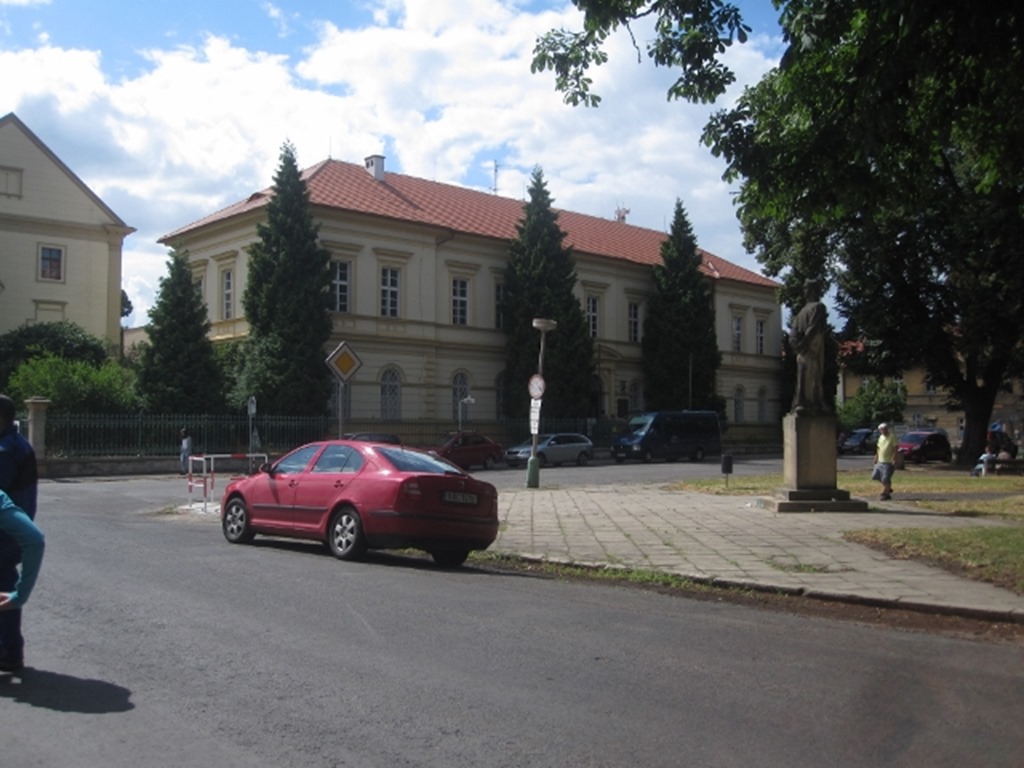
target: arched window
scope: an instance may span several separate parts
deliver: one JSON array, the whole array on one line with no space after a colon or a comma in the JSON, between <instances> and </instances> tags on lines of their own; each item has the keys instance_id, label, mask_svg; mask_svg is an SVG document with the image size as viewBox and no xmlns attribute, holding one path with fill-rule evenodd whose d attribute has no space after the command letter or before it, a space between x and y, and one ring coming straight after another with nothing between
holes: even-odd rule
<instances>
[{"instance_id":1,"label":"arched window","mask_svg":"<svg viewBox=\"0 0 1024 768\"><path fill-rule=\"evenodd\" d=\"M467 374L461 372L454 375L452 381L452 420L456 422L468 420L469 408L470 403L462 403L463 400L469 396L470 392L469 380ZM461 420L460 417L460 404L461 406Z\"/></svg>"},{"instance_id":2,"label":"arched window","mask_svg":"<svg viewBox=\"0 0 1024 768\"><path fill-rule=\"evenodd\" d=\"M396 368L390 367L382 371L380 382L381 419L386 420L401 420L401 403L402 385L400 373Z\"/></svg>"},{"instance_id":3,"label":"arched window","mask_svg":"<svg viewBox=\"0 0 1024 768\"><path fill-rule=\"evenodd\" d=\"M757 420L760 422L768 422L767 407L767 389L763 386L758 389L757 404Z\"/></svg>"},{"instance_id":4,"label":"arched window","mask_svg":"<svg viewBox=\"0 0 1024 768\"><path fill-rule=\"evenodd\" d=\"M745 393L743 387L740 386L735 389L734 394L733 411L734 409L734 422L741 423L745 420L744 405Z\"/></svg>"}]
</instances>

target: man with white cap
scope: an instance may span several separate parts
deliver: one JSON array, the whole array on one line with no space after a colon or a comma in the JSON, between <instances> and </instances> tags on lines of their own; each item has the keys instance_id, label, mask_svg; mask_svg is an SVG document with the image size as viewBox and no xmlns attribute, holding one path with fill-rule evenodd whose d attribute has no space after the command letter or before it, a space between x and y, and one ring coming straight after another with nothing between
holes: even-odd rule
<instances>
[{"instance_id":1,"label":"man with white cap","mask_svg":"<svg viewBox=\"0 0 1024 768\"><path fill-rule=\"evenodd\" d=\"M875 463L871 478L882 483L883 488L879 500L890 500L892 492L892 478L895 467L895 461L898 444L896 437L890 432L889 425L884 422L878 425L879 437L876 444Z\"/></svg>"}]
</instances>

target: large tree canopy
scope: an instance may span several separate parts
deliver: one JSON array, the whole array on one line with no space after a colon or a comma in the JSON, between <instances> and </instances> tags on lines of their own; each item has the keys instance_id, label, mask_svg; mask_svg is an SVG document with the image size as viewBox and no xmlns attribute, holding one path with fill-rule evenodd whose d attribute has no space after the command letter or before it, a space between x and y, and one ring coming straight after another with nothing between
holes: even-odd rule
<instances>
[{"instance_id":1,"label":"large tree canopy","mask_svg":"<svg viewBox=\"0 0 1024 768\"><path fill-rule=\"evenodd\" d=\"M662 264L653 268L654 290L649 303L642 342L646 408L657 410L687 408L716 410L724 416L724 402L716 393L716 376L721 360L715 329L715 312L708 281L700 271L701 257L693 230L682 202L677 200L669 236L661 245Z\"/></svg>"},{"instance_id":2,"label":"large tree canopy","mask_svg":"<svg viewBox=\"0 0 1024 768\"><path fill-rule=\"evenodd\" d=\"M988 9L966 0L933 3L920 0L792 0L778 4L788 47L778 68L747 90L735 106L714 116L705 132L705 142L727 162L727 178L741 181L737 204L747 246L772 274L785 280L784 300L796 308L801 284L807 276L823 276L836 287L838 307L850 336L876 341L871 367L884 374L923 364L934 383L951 392L950 406L964 409L967 419L963 457L980 454L995 395L1009 377L1022 374L1021 346L1024 339L1024 41L1020 11L1013 8ZM676 19L678 27L658 24L659 41L649 47L656 64L681 68L681 80L700 84L737 29L726 5L713 0L576 2L586 14L585 34L550 33L538 43L534 68L554 68L569 101L594 103L584 71L600 61L599 46L614 29L649 14ZM694 19L717 19L723 23L694 26ZM670 95L692 96L677 86ZM671 56L654 56L666 44Z\"/></svg>"},{"instance_id":3,"label":"large tree canopy","mask_svg":"<svg viewBox=\"0 0 1024 768\"><path fill-rule=\"evenodd\" d=\"M558 328L546 334L544 375L547 385L543 400L543 416L547 418L576 418L592 415L593 341L588 332L583 311L574 293L577 278L571 250L563 245L565 234L558 225L558 213L552 209L552 200L540 169L535 169L522 219L517 226L519 236L510 243L502 309L507 336L505 382L505 410L509 416L526 416L529 407L528 380L537 371L540 334L532 325L533 318L554 319Z\"/></svg>"},{"instance_id":4,"label":"large tree canopy","mask_svg":"<svg viewBox=\"0 0 1024 768\"><path fill-rule=\"evenodd\" d=\"M285 143L280 154L280 164L274 178L274 194L267 207L267 222L257 225L258 241L251 246L248 281L243 298L243 305L251 330L244 357L244 365L237 378L234 399L240 404L253 394L265 412L286 415L319 415L326 412L331 386L330 373L324 362L332 323L329 314L330 252L318 245L319 226L313 220L308 190L300 174L292 145Z\"/></svg>"}]
</instances>

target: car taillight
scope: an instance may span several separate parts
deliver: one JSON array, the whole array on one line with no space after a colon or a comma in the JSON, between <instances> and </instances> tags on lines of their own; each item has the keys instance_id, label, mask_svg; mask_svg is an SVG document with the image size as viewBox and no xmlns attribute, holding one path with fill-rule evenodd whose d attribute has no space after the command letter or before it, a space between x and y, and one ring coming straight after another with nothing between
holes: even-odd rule
<instances>
[{"instance_id":1,"label":"car taillight","mask_svg":"<svg viewBox=\"0 0 1024 768\"><path fill-rule=\"evenodd\" d=\"M412 496L419 497L423 495L418 481L405 481L402 486L402 493L406 496Z\"/></svg>"}]
</instances>

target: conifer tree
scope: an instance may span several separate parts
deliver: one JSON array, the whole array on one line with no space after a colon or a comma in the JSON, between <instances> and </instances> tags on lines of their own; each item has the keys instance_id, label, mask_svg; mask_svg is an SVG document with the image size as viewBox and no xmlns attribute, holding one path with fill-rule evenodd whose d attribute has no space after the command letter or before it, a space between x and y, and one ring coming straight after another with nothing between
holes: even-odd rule
<instances>
[{"instance_id":1,"label":"conifer tree","mask_svg":"<svg viewBox=\"0 0 1024 768\"><path fill-rule=\"evenodd\" d=\"M136 387L147 411L152 413L183 414L216 413L224 410L224 395L221 375L208 334L210 327L206 308L188 265L187 253L175 250L169 254L167 275L160 280L159 292L150 314L150 322L146 327L148 339L141 352Z\"/></svg>"},{"instance_id":2,"label":"conifer tree","mask_svg":"<svg viewBox=\"0 0 1024 768\"><path fill-rule=\"evenodd\" d=\"M554 319L558 328L547 333L543 372L547 387L543 399L542 417L551 419L578 418L592 415L591 393L593 377L593 341L588 332L583 311L574 293L577 278L571 249L563 246L565 234L560 228L541 169L533 171L528 201L524 206L523 218L517 226L518 237L510 243L509 260L505 281L503 309L507 337L505 383L505 406L507 415L520 418L528 414L530 399L527 390L528 381L537 370L541 333L531 325L534 318Z\"/></svg>"},{"instance_id":3,"label":"conifer tree","mask_svg":"<svg viewBox=\"0 0 1024 768\"><path fill-rule=\"evenodd\" d=\"M314 223L308 190L299 172L293 145L285 142L280 155L280 163L274 179L274 194L267 207L267 222L257 225L258 241L250 247L248 282L243 297L243 306L250 329L242 368L237 379L233 400L239 404L256 395L261 412L285 415L318 415L326 413L331 388L330 373L324 362L331 331L328 288L330 283L329 252L318 245L318 225Z\"/></svg>"},{"instance_id":4,"label":"conifer tree","mask_svg":"<svg viewBox=\"0 0 1024 768\"><path fill-rule=\"evenodd\" d=\"M669 236L661 246L662 263L653 268L654 288L644 325L642 349L646 407L650 409L710 409L722 413L725 403L716 393L716 376L721 360L716 338L714 306L706 277L700 271L701 257L689 219L681 201L677 200Z\"/></svg>"}]
</instances>

